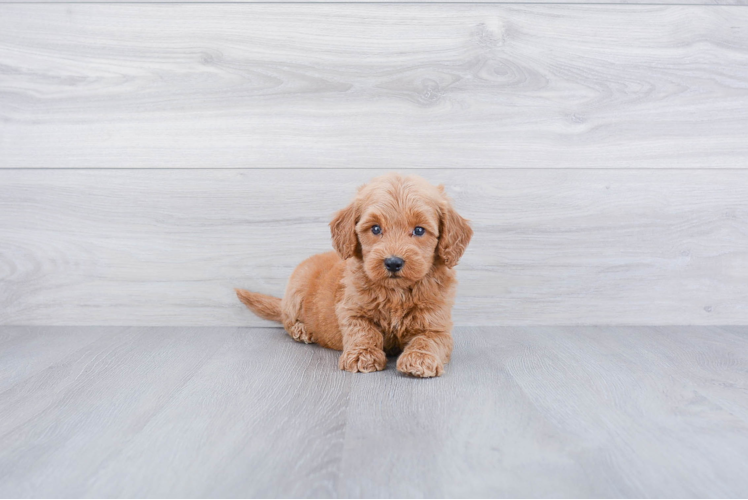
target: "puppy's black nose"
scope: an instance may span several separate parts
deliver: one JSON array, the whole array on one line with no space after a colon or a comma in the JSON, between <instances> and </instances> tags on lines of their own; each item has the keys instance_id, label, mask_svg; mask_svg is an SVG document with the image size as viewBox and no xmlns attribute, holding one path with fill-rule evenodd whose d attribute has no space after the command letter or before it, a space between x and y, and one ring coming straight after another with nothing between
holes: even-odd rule
<instances>
[{"instance_id":1,"label":"puppy's black nose","mask_svg":"<svg viewBox=\"0 0 748 500\"><path fill-rule=\"evenodd\" d=\"M387 270L391 272L397 272L401 270L404 264L404 261L401 257L389 257L384 260L384 264Z\"/></svg>"}]
</instances>

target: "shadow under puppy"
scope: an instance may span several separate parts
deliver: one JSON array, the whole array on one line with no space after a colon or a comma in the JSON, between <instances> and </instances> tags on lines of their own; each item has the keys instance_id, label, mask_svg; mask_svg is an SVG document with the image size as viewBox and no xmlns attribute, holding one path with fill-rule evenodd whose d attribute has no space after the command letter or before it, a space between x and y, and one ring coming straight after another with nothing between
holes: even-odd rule
<instances>
[{"instance_id":1,"label":"shadow under puppy","mask_svg":"<svg viewBox=\"0 0 748 500\"><path fill-rule=\"evenodd\" d=\"M376 178L360 188L353 202L336 214L330 225L335 252L314 255L301 263L292 274L283 299L237 289L238 298L260 317L280 322L295 340L343 351L339 359L339 368L353 372L372 372L386 368L386 354L402 353L397 362L397 370L418 377L432 377L441 375L453 349L451 312L457 285L454 268L474 234L468 222L457 213L442 186L435 187L419 176L392 173Z\"/></svg>"}]
</instances>

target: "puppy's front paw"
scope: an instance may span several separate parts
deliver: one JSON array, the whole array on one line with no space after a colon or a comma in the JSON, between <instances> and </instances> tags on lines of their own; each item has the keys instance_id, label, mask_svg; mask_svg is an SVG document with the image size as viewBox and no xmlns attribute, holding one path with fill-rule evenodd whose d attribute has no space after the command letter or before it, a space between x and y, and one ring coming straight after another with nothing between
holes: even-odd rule
<instances>
[{"instance_id":1,"label":"puppy's front paw","mask_svg":"<svg viewBox=\"0 0 748 500\"><path fill-rule=\"evenodd\" d=\"M397 369L401 372L407 375L423 378L441 376L444 370L443 364L436 355L422 351L406 351L399 357L397 364Z\"/></svg>"},{"instance_id":2,"label":"puppy's front paw","mask_svg":"<svg viewBox=\"0 0 748 500\"><path fill-rule=\"evenodd\" d=\"M384 352L380 349L373 347L355 347L344 350L339 359L339 366L341 370L352 372L361 372L366 373L383 370L385 368L387 360Z\"/></svg>"}]
</instances>

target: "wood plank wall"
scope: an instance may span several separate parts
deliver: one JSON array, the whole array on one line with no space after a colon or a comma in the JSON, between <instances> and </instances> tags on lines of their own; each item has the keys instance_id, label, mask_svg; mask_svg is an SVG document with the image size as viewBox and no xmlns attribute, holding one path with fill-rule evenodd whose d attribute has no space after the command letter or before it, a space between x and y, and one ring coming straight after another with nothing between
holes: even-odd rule
<instances>
[{"instance_id":1,"label":"wood plank wall","mask_svg":"<svg viewBox=\"0 0 748 500\"><path fill-rule=\"evenodd\" d=\"M527 324L748 324L748 6L680 2L648 4L420 3L209 3L0 3L0 325L264 325L234 300L234 285L280 295L291 269L308 254L329 249L328 218L370 177L393 170L417 173L446 186L463 214L473 220L476 236L458 269L461 283L454 319L460 325Z\"/></svg>"}]
</instances>

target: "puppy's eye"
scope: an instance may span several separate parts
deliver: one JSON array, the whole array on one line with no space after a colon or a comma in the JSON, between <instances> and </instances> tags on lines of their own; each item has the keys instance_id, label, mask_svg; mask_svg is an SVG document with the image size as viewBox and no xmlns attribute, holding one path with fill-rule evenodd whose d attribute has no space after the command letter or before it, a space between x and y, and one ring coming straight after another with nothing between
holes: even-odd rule
<instances>
[{"instance_id":1,"label":"puppy's eye","mask_svg":"<svg viewBox=\"0 0 748 500\"><path fill-rule=\"evenodd\" d=\"M415 227L412 234L415 236L423 236L425 233L425 229L422 227L419 226Z\"/></svg>"},{"instance_id":2,"label":"puppy's eye","mask_svg":"<svg viewBox=\"0 0 748 500\"><path fill-rule=\"evenodd\" d=\"M381 234L382 231L380 226L376 225L375 225L371 227L371 231L374 235L378 235Z\"/></svg>"}]
</instances>

